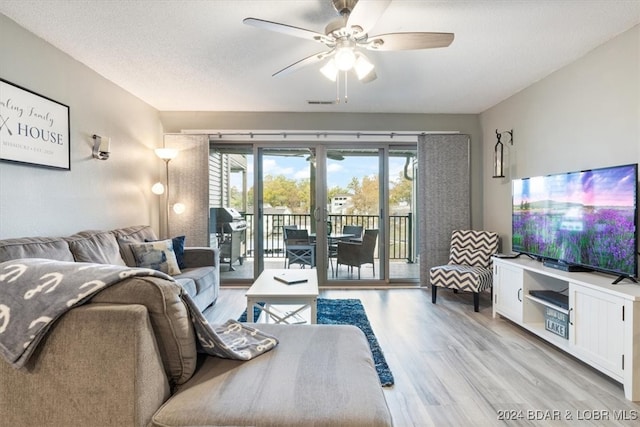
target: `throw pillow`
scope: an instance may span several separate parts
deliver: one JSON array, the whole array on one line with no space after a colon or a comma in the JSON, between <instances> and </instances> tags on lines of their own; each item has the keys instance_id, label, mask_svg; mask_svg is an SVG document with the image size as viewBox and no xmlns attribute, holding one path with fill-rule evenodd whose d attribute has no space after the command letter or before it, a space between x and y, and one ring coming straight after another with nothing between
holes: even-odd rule
<instances>
[{"instance_id":1,"label":"throw pillow","mask_svg":"<svg viewBox=\"0 0 640 427\"><path fill-rule=\"evenodd\" d=\"M160 271L173 276L181 273L180 269L178 265L171 240L141 243L130 243L129 246L135 258L137 267L148 268Z\"/></svg>"},{"instance_id":2,"label":"throw pillow","mask_svg":"<svg viewBox=\"0 0 640 427\"><path fill-rule=\"evenodd\" d=\"M179 268L183 269L187 268L184 260L184 256L185 240L186 236L182 235L184 236L179 236L172 238L173 249L176 257ZM158 240L146 239L145 238L145 242L153 242Z\"/></svg>"}]
</instances>

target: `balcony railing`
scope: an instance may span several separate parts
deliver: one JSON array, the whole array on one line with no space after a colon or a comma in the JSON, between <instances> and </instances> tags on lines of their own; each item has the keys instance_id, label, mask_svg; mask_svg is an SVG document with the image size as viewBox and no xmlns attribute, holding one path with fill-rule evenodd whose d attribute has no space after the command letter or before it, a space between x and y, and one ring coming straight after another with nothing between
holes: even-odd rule
<instances>
[{"instance_id":1,"label":"balcony railing","mask_svg":"<svg viewBox=\"0 0 640 427\"><path fill-rule=\"evenodd\" d=\"M264 254L268 257L284 258L283 225L296 225L301 229L311 230L312 221L310 214L264 214ZM413 218L411 213L403 216L390 216L390 224L389 233L390 239L389 252L390 260L400 260L404 259L413 263ZM330 214L328 218L331 225L332 231L341 231L344 225L354 225L361 226L365 229L379 229L379 217L374 215L336 215ZM245 246L247 256L253 256L254 252L254 214L245 214L244 217L247 222L247 229L245 235Z\"/></svg>"}]
</instances>

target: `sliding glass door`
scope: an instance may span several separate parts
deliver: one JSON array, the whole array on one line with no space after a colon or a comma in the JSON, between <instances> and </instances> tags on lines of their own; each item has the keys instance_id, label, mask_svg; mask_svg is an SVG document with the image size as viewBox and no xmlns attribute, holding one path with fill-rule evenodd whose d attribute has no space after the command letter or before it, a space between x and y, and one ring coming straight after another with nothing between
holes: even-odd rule
<instances>
[{"instance_id":1,"label":"sliding glass door","mask_svg":"<svg viewBox=\"0 0 640 427\"><path fill-rule=\"evenodd\" d=\"M222 254L221 273L222 284L249 283L264 269L281 268L317 268L320 283L358 285L417 282L418 273L415 210L416 189L414 178L416 168L415 145L403 146L379 143L351 145L345 144L254 142L250 144L212 144L210 151L210 191L211 215L210 219L211 241L220 246ZM289 263L285 228L294 228L306 232L309 244L313 246L313 261L306 264ZM218 213L237 213L236 224L228 224L229 218Z\"/></svg>"},{"instance_id":2,"label":"sliding glass door","mask_svg":"<svg viewBox=\"0 0 640 427\"><path fill-rule=\"evenodd\" d=\"M381 202L381 150L377 148L350 148L326 147L324 162L326 166L326 176L323 183L326 196L323 200L328 232L327 238L328 242L327 261L330 272L328 281L352 281L365 280L369 282L384 279L384 266L381 262L380 249L383 241L381 214L383 206Z\"/></svg>"},{"instance_id":3,"label":"sliding glass door","mask_svg":"<svg viewBox=\"0 0 640 427\"><path fill-rule=\"evenodd\" d=\"M391 281L398 280L403 281L412 280L417 281L419 277L419 267L417 213L417 199L419 195L417 184L417 172L418 166L416 145L411 146L398 146L390 147L387 165L388 211L388 245L389 277Z\"/></svg>"}]
</instances>

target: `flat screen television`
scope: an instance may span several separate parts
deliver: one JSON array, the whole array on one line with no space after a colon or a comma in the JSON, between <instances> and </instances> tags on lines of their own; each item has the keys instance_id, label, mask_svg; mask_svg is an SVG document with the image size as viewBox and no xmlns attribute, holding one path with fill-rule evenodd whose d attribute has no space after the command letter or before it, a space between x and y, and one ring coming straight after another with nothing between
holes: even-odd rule
<instances>
[{"instance_id":1,"label":"flat screen television","mask_svg":"<svg viewBox=\"0 0 640 427\"><path fill-rule=\"evenodd\" d=\"M512 180L512 251L529 255L542 261L549 261L619 275L617 282L625 278L635 279L638 273L637 216L638 164L631 164L611 167Z\"/></svg>"}]
</instances>

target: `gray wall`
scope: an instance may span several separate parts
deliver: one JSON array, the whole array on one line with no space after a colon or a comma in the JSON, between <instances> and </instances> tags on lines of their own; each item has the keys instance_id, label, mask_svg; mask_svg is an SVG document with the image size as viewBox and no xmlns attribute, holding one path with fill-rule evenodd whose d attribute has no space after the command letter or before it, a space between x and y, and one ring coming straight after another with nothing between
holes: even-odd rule
<instances>
[{"instance_id":1,"label":"gray wall","mask_svg":"<svg viewBox=\"0 0 640 427\"><path fill-rule=\"evenodd\" d=\"M151 185L161 177L163 163L153 154L153 149L161 144L162 127L156 110L0 14L0 77L70 106L71 171L61 171L4 162L0 162L0 238L43 235L48 236L68 234L85 229L106 229L137 224L148 224L158 229L159 199L150 192ZM111 138L111 157L106 161L92 159L92 138L93 133Z\"/></svg>"},{"instance_id":2,"label":"gray wall","mask_svg":"<svg viewBox=\"0 0 640 427\"><path fill-rule=\"evenodd\" d=\"M484 198L484 228L500 233L504 251L511 249L511 178L517 178L639 162L640 158L640 26L636 26L581 58L488 110L480 115L484 144L483 162L486 171L483 176ZM491 169L496 130L514 130L514 146L508 148L509 164L505 179L491 179Z\"/></svg>"}]
</instances>

